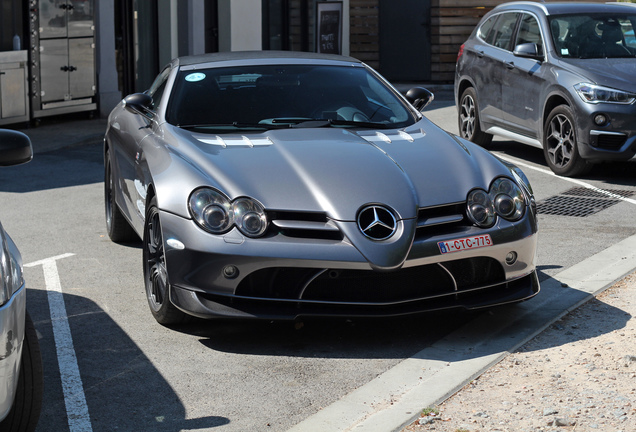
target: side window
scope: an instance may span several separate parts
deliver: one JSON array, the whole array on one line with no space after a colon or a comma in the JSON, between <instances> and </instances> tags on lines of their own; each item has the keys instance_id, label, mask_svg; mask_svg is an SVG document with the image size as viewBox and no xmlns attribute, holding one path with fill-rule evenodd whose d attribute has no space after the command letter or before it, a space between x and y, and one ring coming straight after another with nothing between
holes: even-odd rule
<instances>
[{"instance_id":1,"label":"side window","mask_svg":"<svg viewBox=\"0 0 636 432\"><path fill-rule=\"evenodd\" d=\"M636 48L636 44L635 29L634 23L631 19L627 19L623 20L619 19L621 26L623 30L623 34L626 45L631 48Z\"/></svg>"},{"instance_id":2,"label":"side window","mask_svg":"<svg viewBox=\"0 0 636 432\"><path fill-rule=\"evenodd\" d=\"M521 20L517 37L514 46L525 43L533 43L537 45L538 53L543 56L543 43L539 25L535 17L528 14L524 14Z\"/></svg>"},{"instance_id":3,"label":"side window","mask_svg":"<svg viewBox=\"0 0 636 432\"><path fill-rule=\"evenodd\" d=\"M156 110L158 107L165 89L168 77L171 69L167 67L159 74L147 92L153 99L153 108Z\"/></svg>"},{"instance_id":4,"label":"side window","mask_svg":"<svg viewBox=\"0 0 636 432\"><path fill-rule=\"evenodd\" d=\"M516 23L519 15L519 13L505 13L500 17L491 33L494 33L494 37L492 43L496 47L508 50L511 50L511 42Z\"/></svg>"},{"instance_id":5,"label":"side window","mask_svg":"<svg viewBox=\"0 0 636 432\"><path fill-rule=\"evenodd\" d=\"M486 21L479 27L477 36L481 39L487 42L488 42L488 36L496 21L498 17L499 16L493 16Z\"/></svg>"}]
</instances>

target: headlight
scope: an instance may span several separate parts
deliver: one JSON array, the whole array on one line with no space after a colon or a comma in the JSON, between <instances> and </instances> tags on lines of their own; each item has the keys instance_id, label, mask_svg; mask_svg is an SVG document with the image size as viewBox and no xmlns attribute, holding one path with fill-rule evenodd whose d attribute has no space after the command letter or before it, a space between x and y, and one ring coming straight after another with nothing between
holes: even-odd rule
<instances>
[{"instance_id":1,"label":"headlight","mask_svg":"<svg viewBox=\"0 0 636 432\"><path fill-rule=\"evenodd\" d=\"M249 237L257 237L263 234L267 228L267 219L263 207L257 202L248 198L239 198L232 203L234 221L239 230Z\"/></svg>"},{"instance_id":2,"label":"headlight","mask_svg":"<svg viewBox=\"0 0 636 432\"><path fill-rule=\"evenodd\" d=\"M259 237L267 230L268 222L263 206L252 198L242 197L232 201L223 194L211 188L201 188L194 191L189 198L189 210L195 222L205 230L214 234L220 234L228 231L235 225L245 235L249 237Z\"/></svg>"},{"instance_id":3,"label":"headlight","mask_svg":"<svg viewBox=\"0 0 636 432\"><path fill-rule=\"evenodd\" d=\"M5 236L0 232L0 306L2 306L11 299L12 296L20 289L23 284L22 263L20 253L15 245L8 235ZM0 230L2 230L1 225Z\"/></svg>"},{"instance_id":4,"label":"headlight","mask_svg":"<svg viewBox=\"0 0 636 432\"><path fill-rule=\"evenodd\" d=\"M213 189L202 188L194 191L190 197L189 202L190 211L194 219L202 228L215 234L219 234L228 230L232 224L231 204L228 198Z\"/></svg>"},{"instance_id":5,"label":"headlight","mask_svg":"<svg viewBox=\"0 0 636 432\"><path fill-rule=\"evenodd\" d=\"M475 189L470 192L467 198L467 213L470 219L477 225L484 228L493 226L497 215L507 220L514 221L518 220L524 215L526 204L523 192L517 184L511 180L506 178L498 178L492 184L488 192L481 189Z\"/></svg>"},{"instance_id":6,"label":"headlight","mask_svg":"<svg viewBox=\"0 0 636 432\"><path fill-rule=\"evenodd\" d=\"M472 221L481 227L489 227L493 225L495 221L495 217L494 206L490 197L486 191L480 189L476 189L471 191L468 197L467 204L468 215Z\"/></svg>"},{"instance_id":7,"label":"headlight","mask_svg":"<svg viewBox=\"0 0 636 432\"><path fill-rule=\"evenodd\" d=\"M636 95L631 93L626 92L610 88L587 83L580 83L575 85L574 86L575 90L584 102L593 103L604 103L631 104L636 100Z\"/></svg>"},{"instance_id":8,"label":"headlight","mask_svg":"<svg viewBox=\"0 0 636 432\"><path fill-rule=\"evenodd\" d=\"M525 203L524 196L520 188L511 180L503 178L499 178L491 185L490 192L496 213L508 220L514 221L519 219L523 216L525 208Z\"/></svg>"}]
</instances>

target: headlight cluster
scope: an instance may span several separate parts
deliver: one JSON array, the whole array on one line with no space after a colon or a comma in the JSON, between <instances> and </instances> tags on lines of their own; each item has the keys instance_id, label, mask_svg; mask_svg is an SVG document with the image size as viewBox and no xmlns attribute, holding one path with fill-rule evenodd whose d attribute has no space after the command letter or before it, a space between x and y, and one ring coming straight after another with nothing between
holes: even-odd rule
<instances>
[{"instance_id":1,"label":"headlight cluster","mask_svg":"<svg viewBox=\"0 0 636 432\"><path fill-rule=\"evenodd\" d=\"M584 102L593 103L604 103L631 104L636 100L636 95L631 93L626 92L610 88L587 83L580 83L575 85L574 86L575 90Z\"/></svg>"},{"instance_id":2,"label":"headlight cluster","mask_svg":"<svg viewBox=\"0 0 636 432\"><path fill-rule=\"evenodd\" d=\"M492 184L488 192L481 189L474 189L469 193L467 201L467 213L471 220L480 227L490 227L494 225L497 215L509 221L515 221L520 219L524 214L526 205L523 192L518 185L511 180L506 178L498 178Z\"/></svg>"},{"instance_id":3,"label":"headlight cluster","mask_svg":"<svg viewBox=\"0 0 636 432\"><path fill-rule=\"evenodd\" d=\"M229 231L234 225L245 235L249 237L257 237L263 235L267 229L268 221L263 206L252 198L242 197L231 201L223 194L211 188L201 188L194 191L189 198L189 210L197 224L207 231L217 235Z\"/></svg>"},{"instance_id":4,"label":"headlight cluster","mask_svg":"<svg viewBox=\"0 0 636 432\"><path fill-rule=\"evenodd\" d=\"M9 301L14 294L20 289L23 283L22 268L21 258L17 249L11 240L7 238L3 239L1 233L0 236L0 307ZM7 243L7 248L3 250L2 245L3 240Z\"/></svg>"}]
</instances>

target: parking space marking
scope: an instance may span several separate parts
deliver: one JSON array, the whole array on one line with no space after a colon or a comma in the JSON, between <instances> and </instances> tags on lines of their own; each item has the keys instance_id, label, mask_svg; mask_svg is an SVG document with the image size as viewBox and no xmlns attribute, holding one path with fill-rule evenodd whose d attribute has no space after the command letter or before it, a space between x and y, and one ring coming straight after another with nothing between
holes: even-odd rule
<instances>
[{"instance_id":1,"label":"parking space marking","mask_svg":"<svg viewBox=\"0 0 636 432\"><path fill-rule=\"evenodd\" d=\"M594 186L588 183L576 179L559 176L549 170L531 165L525 163L518 159L507 156L503 156L500 154L495 154L499 158L512 163L520 167L531 169L560 179L566 181L579 185L607 196L613 198L636 205L636 200L619 195Z\"/></svg>"},{"instance_id":2,"label":"parking space marking","mask_svg":"<svg viewBox=\"0 0 636 432\"><path fill-rule=\"evenodd\" d=\"M71 253L65 254L26 264L23 267L43 266L45 282L56 349L70 432L92 432L92 427L76 356L66 310L56 261L75 255Z\"/></svg>"}]
</instances>

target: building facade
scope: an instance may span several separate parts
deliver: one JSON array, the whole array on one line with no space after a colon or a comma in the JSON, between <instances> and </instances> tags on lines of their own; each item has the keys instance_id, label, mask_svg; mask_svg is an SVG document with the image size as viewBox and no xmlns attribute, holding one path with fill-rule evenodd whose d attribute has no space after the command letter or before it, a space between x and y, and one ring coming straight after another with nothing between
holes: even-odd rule
<instances>
[{"instance_id":1,"label":"building facade","mask_svg":"<svg viewBox=\"0 0 636 432\"><path fill-rule=\"evenodd\" d=\"M331 1L309 0L28 0L2 0L0 11L0 53L18 48L28 54L31 70L27 87L31 100L31 112L40 115L58 112L40 109L47 94L41 88L40 76L47 78L40 60L45 61L50 50L42 44L45 27L55 21L44 14L44 10L56 19L63 12L69 25L80 13L91 21L83 21L84 30L89 24L94 47L93 60L84 59L84 64L94 67L94 101L101 115L106 115L125 95L147 89L160 69L174 57L221 51L264 50L283 50L333 52L355 57L375 68L393 82L451 83L458 49L484 14L504 0L351 0ZM73 91L68 91L63 102L50 102L50 106L73 105ZM77 71L77 67L70 64L70 72ZM15 47L16 39L22 46Z\"/></svg>"}]
</instances>

